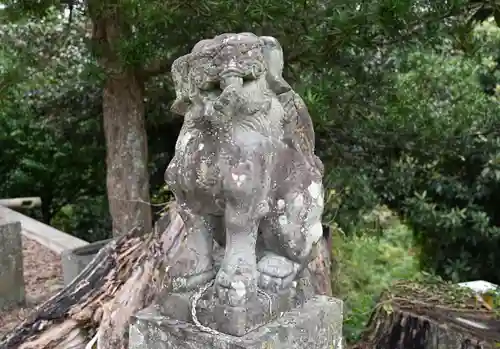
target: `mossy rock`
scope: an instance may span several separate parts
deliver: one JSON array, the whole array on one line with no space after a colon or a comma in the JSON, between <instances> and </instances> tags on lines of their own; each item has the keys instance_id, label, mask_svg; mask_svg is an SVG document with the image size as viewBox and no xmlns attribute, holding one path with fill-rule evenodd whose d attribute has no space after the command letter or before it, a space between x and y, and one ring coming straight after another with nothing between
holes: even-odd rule
<instances>
[{"instance_id":1,"label":"mossy rock","mask_svg":"<svg viewBox=\"0 0 500 349\"><path fill-rule=\"evenodd\" d=\"M360 343L356 344L354 348L395 349L441 349L500 348L500 321L499 310L492 307L479 296L469 289L444 282L417 282L401 281L396 283L382 295L368 322Z\"/></svg>"}]
</instances>

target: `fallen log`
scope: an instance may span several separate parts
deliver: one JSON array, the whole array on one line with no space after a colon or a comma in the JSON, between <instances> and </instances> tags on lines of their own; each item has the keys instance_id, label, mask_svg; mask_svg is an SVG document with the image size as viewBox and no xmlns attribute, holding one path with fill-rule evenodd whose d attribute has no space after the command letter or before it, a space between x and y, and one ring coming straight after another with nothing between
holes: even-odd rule
<instances>
[{"instance_id":1,"label":"fallen log","mask_svg":"<svg viewBox=\"0 0 500 349\"><path fill-rule=\"evenodd\" d=\"M389 291L384 292L373 312L362 336L362 340L353 347L359 349L448 349L497 348L500 341L500 323L497 312L470 290L449 283L441 282L418 283L406 281L393 284Z\"/></svg>"},{"instance_id":2,"label":"fallen log","mask_svg":"<svg viewBox=\"0 0 500 349\"><path fill-rule=\"evenodd\" d=\"M166 270L163 265L166 260L165 255L171 254L173 248L179 248L178 240L183 231L182 219L172 210L161 218L162 224L169 227L162 232L156 230L152 233L144 234L136 229L103 247L91 263L66 287L53 297L41 305L0 342L0 349L71 348L84 348L92 337L103 338L99 343L100 348L124 348L130 314L148 305L163 282L161 270ZM123 302L119 307L116 302Z\"/></svg>"},{"instance_id":3,"label":"fallen log","mask_svg":"<svg viewBox=\"0 0 500 349\"><path fill-rule=\"evenodd\" d=\"M157 223L153 232L146 234L137 229L111 242L100 250L92 262L67 286L53 297L41 305L27 318L0 341L0 349L86 349L90 348L107 349L123 349L128 347L128 327L131 316L137 311L150 305L168 284L168 263L182 247L185 234L184 226L174 203L169 206L168 211ZM331 295L330 278L330 257L326 242L322 239L317 248L317 252L309 267L315 278L313 282L318 293Z\"/></svg>"}]
</instances>

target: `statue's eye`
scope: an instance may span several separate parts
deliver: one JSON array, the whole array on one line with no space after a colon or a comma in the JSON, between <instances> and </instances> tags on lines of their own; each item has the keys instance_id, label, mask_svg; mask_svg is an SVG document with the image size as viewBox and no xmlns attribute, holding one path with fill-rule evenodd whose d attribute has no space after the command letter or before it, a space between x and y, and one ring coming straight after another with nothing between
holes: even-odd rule
<instances>
[{"instance_id":1,"label":"statue's eye","mask_svg":"<svg viewBox=\"0 0 500 349\"><path fill-rule=\"evenodd\" d=\"M258 62L251 62L250 64L246 64L243 76L244 82L248 82L256 80L261 76L264 71L262 64Z\"/></svg>"},{"instance_id":2,"label":"statue's eye","mask_svg":"<svg viewBox=\"0 0 500 349\"><path fill-rule=\"evenodd\" d=\"M200 84L199 88L204 91L208 91L212 90L216 88L219 88L219 82L217 81L204 81Z\"/></svg>"},{"instance_id":3,"label":"statue's eye","mask_svg":"<svg viewBox=\"0 0 500 349\"><path fill-rule=\"evenodd\" d=\"M222 90L218 81L214 81L212 82L205 82L200 88L201 91L205 94L214 94L218 96L219 95L222 93Z\"/></svg>"},{"instance_id":4,"label":"statue's eye","mask_svg":"<svg viewBox=\"0 0 500 349\"><path fill-rule=\"evenodd\" d=\"M244 78L243 79L244 83L250 82L254 80L255 80L254 76L250 75L246 75L242 77Z\"/></svg>"}]
</instances>

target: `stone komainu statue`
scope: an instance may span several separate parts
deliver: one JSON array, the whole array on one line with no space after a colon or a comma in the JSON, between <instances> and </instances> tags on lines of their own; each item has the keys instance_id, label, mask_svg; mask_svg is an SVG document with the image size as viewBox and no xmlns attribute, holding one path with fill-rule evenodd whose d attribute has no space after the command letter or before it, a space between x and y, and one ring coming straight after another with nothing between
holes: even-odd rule
<instances>
[{"instance_id":1,"label":"stone komainu statue","mask_svg":"<svg viewBox=\"0 0 500 349\"><path fill-rule=\"evenodd\" d=\"M258 289L276 293L294 287L310 261L315 245L322 237L323 188L322 184L323 164L314 154L314 132L310 116L303 101L282 78L283 52L277 40L271 37L259 37L250 33L221 35L209 40L200 41L191 52L175 61L172 70L176 91L176 99L172 107L173 111L184 116L184 123L176 145L175 155L165 172L166 181L174 193L187 230L186 247L171 270L177 290L190 290L215 279L214 292L220 302L234 307L243 306L257 296ZM225 249L220 266L214 265L214 240Z\"/></svg>"}]
</instances>

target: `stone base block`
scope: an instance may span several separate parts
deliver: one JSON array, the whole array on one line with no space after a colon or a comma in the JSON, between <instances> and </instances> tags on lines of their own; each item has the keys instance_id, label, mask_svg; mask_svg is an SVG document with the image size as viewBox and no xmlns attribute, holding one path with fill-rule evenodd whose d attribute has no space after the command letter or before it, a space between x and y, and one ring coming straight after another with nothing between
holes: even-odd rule
<instances>
[{"instance_id":1,"label":"stone base block","mask_svg":"<svg viewBox=\"0 0 500 349\"><path fill-rule=\"evenodd\" d=\"M235 307L222 305L217 302L214 287L208 289L197 303L196 312L197 317L201 324L209 327L217 331L236 336L242 336L264 324L271 322L281 314L285 313L291 309L304 303L305 300L297 297L295 290L289 290L280 294L268 293L264 295L259 293L255 299L249 300L249 303L244 307ZM160 313L170 319L193 323L191 313L192 293L173 293L165 296L159 305Z\"/></svg>"},{"instance_id":2,"label":"stone base block","mask_svg":"<svg viewBox=\"0 0 500 349\"><path fill-rule=\"evenodd\" d=\"M248 333L241 337L208 333L201 330L192 323L176 320L160 315L160 311L156 307L147 308L137 313L133 318L130 326L129 349L244 349L340 349L342 341L342 301L337 299L324 296L315 296L303 305L285 313L279 318Z\"/></svg>"},{"instance_id":3,"label":"stone base block","mask_svg":"<svg viewBox=\"0 0 500 349\"><path fill-rule=\"evenodd\" d=\"M23 254L21 232L22 228L19 222L5 223L0 223L0 318L3 310L25 303L25 288L23 270Z\"/></svg>"}]
</instances>

